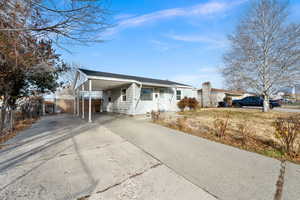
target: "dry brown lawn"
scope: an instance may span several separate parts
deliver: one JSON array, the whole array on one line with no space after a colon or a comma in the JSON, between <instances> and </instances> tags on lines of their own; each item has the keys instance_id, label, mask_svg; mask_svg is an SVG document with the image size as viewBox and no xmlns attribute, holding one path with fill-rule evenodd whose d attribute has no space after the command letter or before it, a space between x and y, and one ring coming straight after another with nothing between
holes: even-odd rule
<instances>
[{"instance_id":1,"label":"dry brown lawn","mask_svg":"<svg viewBox=\"0 0 300 200\"><path fill-rule=\"evenodd\" d=\"M256 109L250 109L228 108L209 108L205 109L200 109L196 111L188 111L177 113L188 118L187 120L191 126L197 124L206 127L213 128L213 123L215 119L221 118L225 119L228 114L230 116L229 121L230 124L228 133L233 135L237 134L238 127L236 126L239 124L248 124L251 128L251 135L260 139L267 140L272 139L276 140L273 135L274 129L272 124L276 118L281 117L286 117L297 114L293 113L275 111L271 111L266 113Z\"/></svg>"},{"instance_id":2,"label":"dry brown lawn","mask_svg":"<svg viewBox=\"0 0 300 200\"><path fill-rule=\"evenodd\" d=\"M179 112L175 114L173 113L166 113L162 114L161 119L158 123L173 128L183 131L187 133L202 137L219 142L256 152L273 157L277 158L281 157L281 152L277 150L281 147L280 143L274 136L274 128L272 125L276 118L281 117L288 117L293 115L297 115L297 113L292 113L276 111L271 111L264 114L261 110L255 109L225 108L205 108L194 111L189 111ZM229 123L225 138L219 138L214 135L215 127L213 122L217 119L226 119L229 115ZM246 146L241 144L241 134L238 127L242 124L249 127L249 134L250 138ZM294 162L300 162L300 158L298 159ZM299 142L299 150L300 148L300 140Z\"/></svg>"}]
</instances>

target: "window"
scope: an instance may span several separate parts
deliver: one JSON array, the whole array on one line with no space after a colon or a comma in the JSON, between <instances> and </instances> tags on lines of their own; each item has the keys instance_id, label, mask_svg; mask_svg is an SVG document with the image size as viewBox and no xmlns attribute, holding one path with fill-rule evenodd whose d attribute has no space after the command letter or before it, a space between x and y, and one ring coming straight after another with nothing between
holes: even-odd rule
<instances>
[{"instance_id":1,"label":"window","mask_svg":"<svg viewBox=\"0 0 300 200\"><path fill-rule=\"evenodd\" d=\"M141 95L140 99L143 101L152 101L153 99L153 89L151 88L142 88L141 91Z\"/></svg>"},{"instance_id":2,"label":"window","mask_svg":"<svg viewBox=\"0 0 300 200\"><path fill-rule=\"evenodd\" d=\"M121 90L121 101L126 101L127 97L126 96L126 89L124 88L122 89Z\"/></svg>"},{"instance_id":3,"label":"window","mask_svg":"<svg viewBox=\"0 0 300 200\"><path fill-rule=\"evenodd\" d=\"M176 90L176 100L181 100L181 90Z\"/></svg>"}]
</instances>

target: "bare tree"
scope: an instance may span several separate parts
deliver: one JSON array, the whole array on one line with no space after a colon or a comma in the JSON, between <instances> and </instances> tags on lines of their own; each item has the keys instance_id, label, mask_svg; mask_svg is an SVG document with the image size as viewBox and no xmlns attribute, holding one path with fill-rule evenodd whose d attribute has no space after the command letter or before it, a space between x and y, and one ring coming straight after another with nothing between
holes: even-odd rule
<instances>
[{"instance_id":1,"label":"bare tree","mask_svg":"<svg viewBox=\"0 0 300 200\"><path fill-rule=\"evenodd\" d=\"M247 15L241 21L234 34L229 36L231 44L231 48L224 56L225 66L223 70L223 76L227 82L238 80L244 85L250 88L260 95L264 96L264 111L269 111L269 101L270 95L274 93L281 88L294 84L300 80L300 24L288 23L288 3L276 0L256 0L253 4Z\"/></svg>"},{"instance_id":2,"label":"bare tree","mask_svg":"<svg viewBox=\"0 0 300 200\"><path fill-rule=\"evenodd\" d=\"M108 11L105 7L104 0L25 0L0 0L0 18L8 25L0 28L0 31L5 31L30 32L31 34L40 36L44 38L50 38L58 43L69 41L74 41L82 43L95 42L101 41L100 37L100 33L110 26L107 22ZM18 26L15 26L15 24L11 23L11 18L15 18L17 16L19 20Z\"/></svg>"},{"instance_id":3,"label":"bare tree","mask_svg":"<svg viewBox=\"0 0 300 200\"><path fill-rule=\"evenodd\" d=\"M78 70L81 66L80 64L72 62L73 63L66 64L66 68L65 72L61 74L60 79L61 82L63 87L71 87L74 82L76 74Z\"/></svg>"}]
</instances>

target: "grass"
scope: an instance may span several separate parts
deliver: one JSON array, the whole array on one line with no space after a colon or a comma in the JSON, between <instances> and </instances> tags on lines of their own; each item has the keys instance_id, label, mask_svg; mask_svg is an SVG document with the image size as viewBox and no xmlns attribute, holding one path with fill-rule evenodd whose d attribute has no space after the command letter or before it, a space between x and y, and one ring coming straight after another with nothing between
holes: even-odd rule
<instances>
[{"instance_id":1,"label":"grass","mask_svg":"<svg viewBox=\"0 0 300 200\"><path fill-rule=\"evenodd\" d=\"M286 158L281 150L281 145L278 140L273 136L274 128L272 124L277 117L288 117L293 115L297 115L297 113L280 112L273 110L264 114L261 110L253 109L225 108L207 108L194 111L177 112L177 115L170 115L162 116L160 120L155 122L165 126L175 129L197 136L221 143L233 146L242 149L278 159L287 159L293 162L300 164L300 154L294 158ZM216 129L213 122L217 119L225 120L228 115L230 116L228 129L224 137L221 138L216 135ZM247 139L246 144L239 129L241 124L246 124L249 128L249 136Z\"/></svg>"},{"instance_id":2,"label":"grass","mask_svg":"<svg viewBox=\"0 0 300 200\"><path fill-rule=\"evenodd\" d=\"M214 117L216 116L225 117L229 112L232 118L240 119L245 118L267 119L274 119L274 117L285 116L289 116L294 114L292 113L285 113L277 111L263 112L261 110L255 109L249 109L229 108L206 108L202 109L199 109L195 111L189 111L179 112L180 115L189 116L197 116Z\"/></svg>"},{"instance_id":3,"label":"grass","mask_svg":"<svg viewBox=\"0 0 300 200\"><path fill-rule=\"evenodd\" d=\"M265 149L267 150L262 150L260 153L269 157L280 158L284 157L284 153L281 151L274 149Z\"/></svg>"}]
</instances>

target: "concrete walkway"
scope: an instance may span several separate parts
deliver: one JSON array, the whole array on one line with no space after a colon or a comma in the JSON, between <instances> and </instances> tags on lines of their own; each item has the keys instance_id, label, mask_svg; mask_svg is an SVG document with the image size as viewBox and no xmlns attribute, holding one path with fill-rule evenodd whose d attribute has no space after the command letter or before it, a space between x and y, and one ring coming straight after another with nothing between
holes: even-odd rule
<instances>
[{"instance_id":1,"label":"concrete walkway","mask_svg":"<svg viewBox=\"0 0 300 200\"><path fill-rule=\"evenodd\" d=\"M273 199L277 189L276 184L279 178L281 166L281 162L274 159L262 156L258 154L240 150L235 148L217 143L204 139L186 134L141 120L133 118L120 117L108 123L104 124L106 128L119 135L124 139L134 144L160 161L180 175L204 190L207 191L219 199L230 200L247 200L251 199L260 200L266 200ZM300 200L300 166L290 163L286 163L283 193L283 200Z\"/></svg>"},{"instance_id":2,"label":"concrete walkway","mask_svg":"<svg viewBox=\"0 0 300 200\"><path fill-rule=\"evenodd\" d=\"M288 108L274 108L275 111L286 112L291 112L300 113L300 109Z\"/></svg>"},{"instance_id":3,"label":"concrete walkway","mask_svg":"<svg viewBox=\"0 0 300 200\"><path fill-rule=\"evenodd\" d=\"M16 137L8 142L6 147L0 150L0 200L55 200L76 199L87 196L93 200L137 199L142 200L172 200L176 199L203 200L216 200L213 196L189 181L149 154L111 131L110 129L105 127L106 123L111 126L116 116L106 116L100 119L101 125L94 123L90 124L68 115L59 115L44 118L30 128L22 132Z\"/></svg>"}]
</instances>

